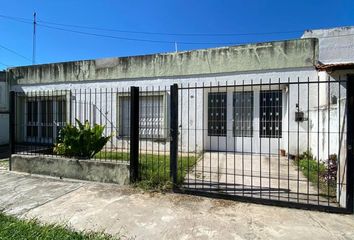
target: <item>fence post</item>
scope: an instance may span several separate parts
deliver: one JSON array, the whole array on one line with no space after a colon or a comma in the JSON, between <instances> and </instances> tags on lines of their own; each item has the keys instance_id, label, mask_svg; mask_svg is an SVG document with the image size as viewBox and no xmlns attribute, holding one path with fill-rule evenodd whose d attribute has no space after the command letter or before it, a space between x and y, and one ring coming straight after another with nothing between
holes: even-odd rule
<instances>
[{"instance_id":1,"label":"fence post","mask_svg":"<svg viewBox=\"0 0 354 240\"><path fill-rule=\"evenodd\" d=\"M15 138L16 126L15 122L16 120L15 116L16 112L15 95L15 91L11 91L9 95L10 99L9 100L9 146L10 150L9 165L9 169L11 172L12 168L12 160L11 162L12 154L16 153L15 152Z\"/></svg>"},{"instance_id":2,"label":"fence post","mask_svg":"<svg viewBox=\"0 0 354 240\"><path fill-rule=\"evenodd\" d=\"M172 180L174 187L177 185L177 174L178 176L177 169L178 145L178 86L178 84L171 85L170 90L170 114L171 118L170 125L171 136L170 149L170 177L172 177Z\"/></svg>"},{"instance_id":3,"label":"fence post","mask_svg":"<svg viewBox=\"0 0 354 240\"><path fill-rule=\"evenodd\" d=\"M349 212L353 213L354 207L354 164L354 128L353 124L354 118L354 76L349 76L347 82L347 87L346 91L347 97L347 137L347 159L346 182L346 208Z\"/></svg>"},{"instance_id":4,"label":"fence post","mask_svg":"<svg viewBox=\"0 0 354 240\"><path fill-rule=\"evenodd\" d=\"M137 87L132 86L131 89L131 93L130 100L131 98L130 119L130 182L133 183L137 181L139 176L139 88Z\"/></svg>"}]
</instances>

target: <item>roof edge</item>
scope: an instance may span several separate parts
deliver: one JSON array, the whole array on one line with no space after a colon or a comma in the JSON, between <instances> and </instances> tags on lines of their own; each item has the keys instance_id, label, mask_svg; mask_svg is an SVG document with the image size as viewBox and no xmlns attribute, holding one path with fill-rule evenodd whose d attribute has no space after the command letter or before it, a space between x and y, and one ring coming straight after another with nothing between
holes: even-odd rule
<instances>
[{"instance_id":1,"label":"roof edge","mask_svg":"<svg viewBox=\"0 0 354 240\"><path fill-rule=\"evenodd\" d=\"M315 38L278 41L214 48L202 49L172 53L163 53L126 57L108 58L55 63L8 68L12 79L18 84L32 84L58 82L121 79L157 77L168 77L235 72L281 69L286 68L312 67L317 63L318 57L318 40Z\"/></svg>"}]
</instances>

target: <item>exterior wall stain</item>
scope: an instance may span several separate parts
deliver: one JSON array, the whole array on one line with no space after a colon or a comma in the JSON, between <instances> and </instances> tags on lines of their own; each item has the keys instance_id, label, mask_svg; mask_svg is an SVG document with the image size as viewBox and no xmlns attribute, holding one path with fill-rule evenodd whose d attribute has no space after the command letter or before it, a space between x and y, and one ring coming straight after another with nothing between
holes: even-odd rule
<instances>
[{"instance_id":1,"label":"exterior wall stain","mask_svg":"<svg viewBox=\"0 0 354 240\"><path fill-rule=\"evenodd\" d=\"M11 84L14 85L18 84L23 85L45 83L71 82L109 80L164 77L171 77L240 72L312 67L317 63L318 47L317 39L304 39L264 43L208 49L197 50L173 53L168 53L139 56L126 57L92 60L47 64L10 68Z\"/></svg>"}]
</instances>

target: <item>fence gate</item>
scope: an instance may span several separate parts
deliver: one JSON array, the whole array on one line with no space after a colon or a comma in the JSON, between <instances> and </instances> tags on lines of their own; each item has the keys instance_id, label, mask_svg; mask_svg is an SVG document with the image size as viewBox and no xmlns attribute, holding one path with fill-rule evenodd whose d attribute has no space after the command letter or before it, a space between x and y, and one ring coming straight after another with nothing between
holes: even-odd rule
<instances>
[{"instance_id":1,"label":"fence gate","mask_svg":"<svg viewBox=\"0 0 354 240\"><path fill-rule=\"evenodd\" d=\"M284 81L270 79L266 81L257 80L221 84L217 83L188 85L180 85L177 91L171 90L171 157L178 150L178 158L175 164L171 161L171 172L178 171L173 178L178 187L176 191L192 194L282 206L338 212L353 212L353 154L352 150L353 140L353 125L348 123L353 122L353 96L354 90L352 81L329 79L288 79Z\"/></svg>"}]
</instances>

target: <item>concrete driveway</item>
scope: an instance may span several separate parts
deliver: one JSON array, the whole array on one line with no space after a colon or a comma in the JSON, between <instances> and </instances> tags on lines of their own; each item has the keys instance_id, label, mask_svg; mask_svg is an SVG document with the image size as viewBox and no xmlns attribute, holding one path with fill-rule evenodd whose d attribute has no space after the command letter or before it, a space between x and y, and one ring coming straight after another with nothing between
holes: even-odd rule
<instances>
[{"instance_id":1,"label":"concrete driveway","mask_svg":"<svg viewBox=\"0 0 354 240\"><path fill-rule=\"evenodd\" d=\"M333 201L328 201L328 199L321 196L321 192L301 173L295 165L292 160L288 160L287 157L274 156L270 155L232 153L220 152L206 152L201 157L195 166L190 171L185 180L185 187L200 189L204 191L212 191L223 192L230 195L237 195L258 198L308 203L319 205L324 205L339 206Z\"/></svg>"},{"instance_id":2,"label":"concrete driveway","mask_svg":"<svg viewBox=\"0 0 354 240\"><path fill-rule=\"evenodd\" d=\"M123 235L127 238L146 239L354 239L354 216L324 213L266 206L168 193L149 193L126 187L121 187L116 185L55 179L0 171L0 205L6 213L25 218L37 218L43 222L56 223L66 223L79 230L89 230L106 231L107 233Z\"/></svg>"}]
</instances>

